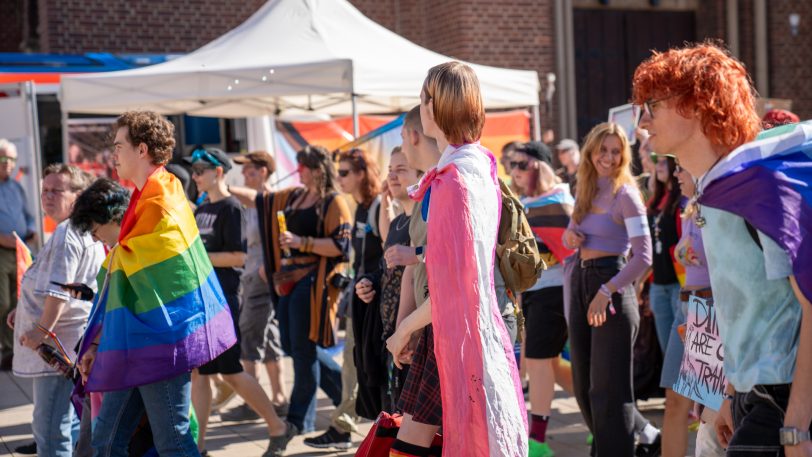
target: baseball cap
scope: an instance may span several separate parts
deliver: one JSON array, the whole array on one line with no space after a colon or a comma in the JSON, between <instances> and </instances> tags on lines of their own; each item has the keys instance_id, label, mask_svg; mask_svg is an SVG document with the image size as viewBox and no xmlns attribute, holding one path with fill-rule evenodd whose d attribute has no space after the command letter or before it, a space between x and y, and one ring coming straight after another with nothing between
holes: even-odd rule
<instances>
[{"instance_id":1,"label":"baseball cap","mask_svg":"<svg viewBox=\"0 0 812 457\"><path fill-rule=\"evenodd\" d=\"M234 163L242 164L251 163L256 166L261 166L268 169L269 173L273 173L275 170L275 161L269 153L265 151L255 151L247 154L237 156L233 158Z\"/></svg>"},{"instance_id":2,"label":"baseball cap","mask_svg":"<svg viewBox=\"0 0 812 457\"><path fill-rule=\"evenodd\" d=\"M229 171L232 167L231 161L225 152L216 148L198 148L193 151L191 156L183 158L185 161L193 164L202 160L216 166L222 167L224 172Z\"/></svg>"},{"instance_id":3,"label":"baseball cap","mask_svg":"<svg viewBox=\"0 0 812 457\"><path fill-rule=\"evenodd\" d=\"M548 146L542 142L538 141L531 141L516 149L516 152L520 152L541 161L545 162L549 165L552 165L552 154Z\"/></svg>"},{"instance_id":4,"label":"baseball cap","mask_svg":"<svg viewBox=\"0 0 812 457\"><path fill-rule=\"evenodd\" d=\"M560 150L564 150L577 149L580 147L579 146L577 142L571 139L562 139L555 147L555 149Z\"/></svg>"}]
</instances>

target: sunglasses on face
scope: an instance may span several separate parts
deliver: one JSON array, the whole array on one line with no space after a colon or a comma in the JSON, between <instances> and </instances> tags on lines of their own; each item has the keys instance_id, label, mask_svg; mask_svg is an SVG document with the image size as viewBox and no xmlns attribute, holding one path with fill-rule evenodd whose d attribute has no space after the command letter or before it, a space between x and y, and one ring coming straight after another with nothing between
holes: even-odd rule
<instances>
[{"instance_id":1,"label":"sunglasses on face","mask_svg":"<svg viewBox=\"0 0 812 457\"><path fill-rule=\"evenodd\" d=\"M0 164L11 163L17 162L16 161L17 159L13 157L3 156L4 157L0 157Z\"/></svg>"},{"instance_id":2,"label":"sunglasses on face","mask_svg":"<svg viewBox=\"0 0 812 457\"><path fill-rule=\"evenodd\" d=\"M525 160L526 161L510 161L509 164L511 169L517 169L522 171L526 171L528 169L529 163L529 162Z\"/></svg>"},{"instance_id":3,"label":"sunglasses on face","mask_svg":"<svg viewBox=\"0 0 812 457\"><path fill-rule=\"evenodd\" d=\"M338 177L346 177L349 175L350 171L351 170L345 169L341 169L337 170Z\"/></svg>"}]
</instances>

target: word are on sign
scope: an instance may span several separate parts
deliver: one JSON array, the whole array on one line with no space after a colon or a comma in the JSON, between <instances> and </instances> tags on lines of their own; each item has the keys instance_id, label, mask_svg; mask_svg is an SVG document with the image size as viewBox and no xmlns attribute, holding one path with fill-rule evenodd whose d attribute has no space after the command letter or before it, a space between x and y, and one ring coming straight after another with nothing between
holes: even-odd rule
<instances>
[{"instance_id":1,"label":"word are on sign","mask_svg":"<svg viewBox=\"0 0 812 457\"><path fill-rule=\"evenodd\" d=\"M721 406L727 381L723 370L724 353L718 327L716 313L712 301L692 296L688 303L688 307L684 343L685 348L678 377L672 388L675 392L700 403L709 408L718 411Z\"/></svg>"}]
</instances>

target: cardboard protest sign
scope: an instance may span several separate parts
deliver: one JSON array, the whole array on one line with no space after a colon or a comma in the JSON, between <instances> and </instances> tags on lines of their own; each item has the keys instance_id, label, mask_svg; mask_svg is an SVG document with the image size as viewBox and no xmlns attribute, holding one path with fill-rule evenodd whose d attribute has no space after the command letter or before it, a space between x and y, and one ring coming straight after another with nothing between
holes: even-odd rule
<instances>
[{"instance_id":1,"label":"cardboard protest sign","mask_svg":"<svg viewBox=\"0 0 812 457\"><path fill-rule=\"evenodd\" d=\"M717 322L715 307L708 300L693 296L689 300L684 343L685 348L679 374L677 380L673 386L673 390L677 393L700 403L711 409L718 411L722 402L727 381L723 370L724 353Z\"/></svg>"}]
</instances>

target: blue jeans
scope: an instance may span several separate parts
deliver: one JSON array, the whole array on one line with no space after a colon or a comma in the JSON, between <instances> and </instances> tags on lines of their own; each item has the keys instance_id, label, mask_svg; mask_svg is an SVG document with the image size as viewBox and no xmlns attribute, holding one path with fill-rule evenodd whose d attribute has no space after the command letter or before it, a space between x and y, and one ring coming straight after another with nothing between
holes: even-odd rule
<instances>
[{"instance_id":1,"label":"blue jeans","mask_svg":"<svg viewBox=\"0 0 812 457\"><path fill-rule=\"evenodd\" d=\"M32 429L37 448L38 455L45 457L70 457L72 453L74 440L74 428L78 434L78 420L70 399L73 383L62 376L45 376L33 378L33 386L34 408L32 423Z\"/></svg>"},{"instance_id":2,"label":"blue jeans","mask_svg":"<svg viewBox=\"0 0 812 457\"><path fill-rule=\"evenodd\" d=\"M316 344L309 339L310 319L310 291L315 276L311 274L300 280L289 295L280 297L277 305L281 344L283 350L293 359L294 383L290 398L287 420L304 432L315 430L316 402L317 385L329 396L335 405L341 402L341 368L336 364L326 364L319 361Z\"/></svg>"},{"instance_id":3,"label":"blue jeans","mask_svg":"<svg viewBox=\"0 0 812 457\"><path fill-rule=\"evenodd\" d=\"M671 284L651 284L649 295L651 309L654 315L655 321L655 326L658 340L661 349L664 354L666 353L670 334L674 320L678 314L680 283L673 283Z\"/></svg>"},{"instance_id":4,"label":"blue jeans","mask_svg":"<svg viewBox=\"0 0 812 457\"><path fill-rule=\"evenodd\" d=\"M101 409L93 428L92 445L95 456L127 456L130 440L145 411L148 417L152 431L155 447L160 456L200 456L199 452L189 429L189 423L191 392L191 378L189 372L174 378L125 390L104 393Z\"/></svg>"}]
</instances>

